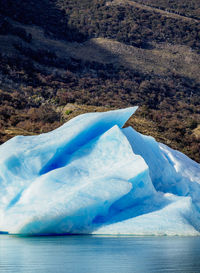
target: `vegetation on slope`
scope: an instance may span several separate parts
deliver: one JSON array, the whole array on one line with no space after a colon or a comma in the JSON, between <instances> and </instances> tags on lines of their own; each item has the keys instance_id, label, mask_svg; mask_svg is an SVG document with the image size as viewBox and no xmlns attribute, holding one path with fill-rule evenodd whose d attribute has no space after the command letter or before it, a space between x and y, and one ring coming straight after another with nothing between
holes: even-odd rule
<instances>
[{"instance_id":1,"label":"vegetation on slope","mask_svg":"<svg viewBox=\"0 0 200 273\"><path fill-rule=\"evenodd\" d=\"M186 20L184 16L174 17L151 8L135 5L133 1L121 1L90 0L24 1L6 1L0 0L0 117L0 141L3 142L16 134L41 133L55 128L73 116L86 111L125 107L133 105L140 105L141 107L131 124L144 133L154 135L156 139L184 152L195 160L200 161L200 140L197 132L200 121L200 85L199 74L200 26L197 19ZM63 115L63 109L69 102L73 105L72 109L67 109Z\"/></svg>"},{"instance_id":2,"label":"vegetation on slope","mask_svg":"<svg viewBox=\"0 0 200 273\"><path fill-rule=\"evenodd\" d=\"M197 0L186 0L182 1L176 0L135 0L135 1L142 4L147 5L151 7L154 7L171 12L182 15L187 17L196 19L200 19L200 8L199 1Z\"/></svg>"}]
</instances>

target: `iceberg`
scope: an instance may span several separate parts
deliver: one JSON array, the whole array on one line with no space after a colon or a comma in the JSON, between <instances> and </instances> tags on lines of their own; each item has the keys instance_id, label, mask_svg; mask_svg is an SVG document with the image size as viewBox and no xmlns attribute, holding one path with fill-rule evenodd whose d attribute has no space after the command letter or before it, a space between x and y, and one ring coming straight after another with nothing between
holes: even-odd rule
<instances>
[{"instance_id":1,"label":"iceberg","mask_svg":"<svg viewBox=\"0 0 200 273\"><path fill-rule=\"evenodd\" d=\"M124 109L110 111L102 113L90 113L81 115L71 120L56 130L36 136L16 136L0 146L0 233L35 235L84 234L174 235L200 235L200 165L183 154L157 142L154 138L140 134L131 127L123 128L126 122L136 110L137 106Z\"/></svg>"}]
</instances>

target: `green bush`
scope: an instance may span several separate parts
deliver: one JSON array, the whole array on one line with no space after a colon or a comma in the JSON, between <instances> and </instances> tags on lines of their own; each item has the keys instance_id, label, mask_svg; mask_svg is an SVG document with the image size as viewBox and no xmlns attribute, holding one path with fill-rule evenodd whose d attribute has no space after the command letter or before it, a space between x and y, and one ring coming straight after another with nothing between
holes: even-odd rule
<instances>
[{"instance_id":1,"label":"green bush","mask_svg":"<svg viewBox=\"0 0 200 273\"><path fill-rule=\"evenodd\" d=\"M72 112L72 110L66 110L65 113L67 115L71 114Z\"/></svg>"}]
</instances>

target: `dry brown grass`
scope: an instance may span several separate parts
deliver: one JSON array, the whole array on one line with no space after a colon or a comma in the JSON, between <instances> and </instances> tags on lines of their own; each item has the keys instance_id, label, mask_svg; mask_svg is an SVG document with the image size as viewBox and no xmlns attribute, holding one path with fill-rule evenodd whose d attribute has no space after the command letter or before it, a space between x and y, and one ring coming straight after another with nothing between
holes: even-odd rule
<instances>
[{"instance_id":1,"label":"dry brown grass","mask_svg":"<svg viewBox=\"0 0 200 273\"><path fill-rule=\"evenodd\" d=\"M154 49L146 49L138 48L115 41L107 39L101 38L96 38L98 39L93 39L92 48L93 53L96 47L98 59L101 55L104 62L104 55L102 54L103 50L106 52L110 52L111 56L118 56L115 58L113 57L111 60L119 65L122 64L130 68L136 69L147 73L151 73L165 75L169 73L174 73L178 75L192 78L200 82L199 74L200 72L200 55L193 51L187 46L173 45L165 43L159 44L154 43ZM88 49L90 45L89 43L85 43L85 47ZM90 57L90 50L88 50L86 56ZM94 53L92 58L95 58Z\"/></svg>"},{"instance_id":2,"label":"dry brown grass","mask_svg":"<svg viewBox=\"0 0 200 273\"><path fill-rule=\"evenodd\" d=\"M198 125L198 127L193 130L193 134L199 141L200 139L200 125Z\"/></svg>"}]
</instances>

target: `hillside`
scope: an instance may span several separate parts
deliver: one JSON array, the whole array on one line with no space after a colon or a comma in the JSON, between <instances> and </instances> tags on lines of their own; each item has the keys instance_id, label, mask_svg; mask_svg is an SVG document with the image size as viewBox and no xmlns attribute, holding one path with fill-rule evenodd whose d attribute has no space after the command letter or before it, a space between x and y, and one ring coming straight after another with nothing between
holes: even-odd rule
<instances>
[{"instance_id":1,"label":"hillside","mask_svg":"<svg viewBox=\"0 0 200 273\"><path fill-rule=\"evenodd\" d=\"M183 12L179 12L180 6L175 10L168 5L168 0L158 1L129 1L81 0L34 1L0 1L0 143L17 134L28 134L45 132L57 127L70 118L82 112L101 110L126 107L133 105L140 105L141 107L136 116L130 123L143 133L150 134L174 148L182 151L194 159L200 162L200 138L198 129L200 125L200 55L200 25L197 11L192 16L189 12L196 3L192 6L188 5ZM65 109L70 106L74 109Z\"/></svg>"},{"instance_id":2,"label":"hillside","mask_svg":"<svg viewBox=\"0 0 200 273\"><path fill-rule=\"evenodd\" d=\"M136 2L150 7L157 8L161 10L176 14L187 17L187 18L198 19L199 21L200 17L200 8L199 1L197 0L184 0L184 2L182 1L177 0L173 1L167 0L136 0Z\"/></svg>"}]
</instances>

